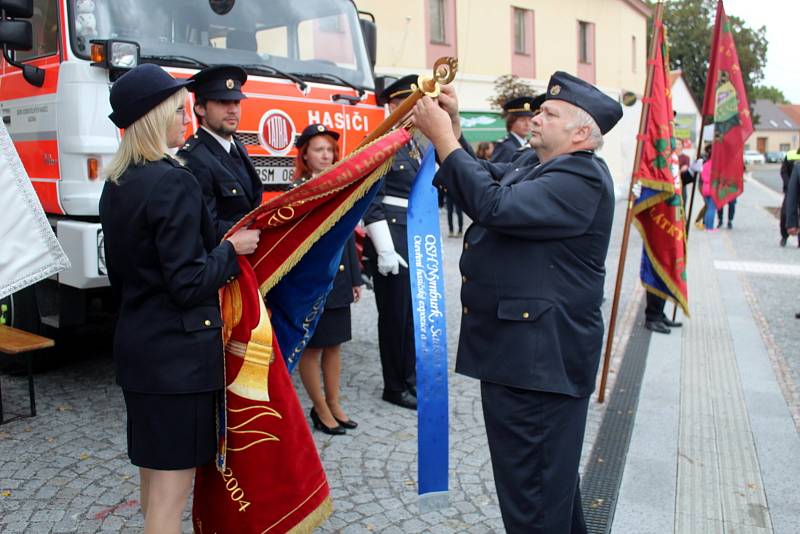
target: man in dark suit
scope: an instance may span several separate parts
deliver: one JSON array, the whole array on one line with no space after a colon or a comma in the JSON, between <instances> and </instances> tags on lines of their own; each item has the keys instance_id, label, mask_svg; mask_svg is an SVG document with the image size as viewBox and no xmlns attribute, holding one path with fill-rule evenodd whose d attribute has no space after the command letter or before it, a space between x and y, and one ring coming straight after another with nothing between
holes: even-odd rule
<instances>
[{"instance_id":1,"label":"man in dark suit","mask_svg":"<svg viewBox=\"0 0 800 534\"><path fill-rule=\"evenodd\" d=\"M415 140L398 151L391 169L385 176L383 186L364 216L364 222L369 238L365 247L365 255L369 258L368 266L372 276L378 314L379 349L384 383L382 398L387 402L410 409L416 409L416 358L408 267L407 232L406 222L409 196L413 182L420 165L420 150ZM380 95L392 112L412 91L412 84L416 84L418 75L408 75L389 85Z\"/></svg>"},{"instance_id":2,"label":"man in dark suit","mask_svg":"<svg viewBox=\"0 0 800 534\"><path fill-rule=\"evenodd\" d=\"M193 89L196 97L194 111L200 123L200 127L181 149L178 154L185 162L200 183L206 203L215 221L218 239L222 237L240 218L261 204L263 186L243 145L235 138L241 115L240 100L247 98L240 89L247 79L247 73L239 66L223 66L208 67L195 75Z\"/></svg>"},{"instance_id":3,"label":"man in dark suit","mask_svg":"<svg viewBox=\"0 0 800 534\"><path fill-rule=\"evenodd\" d=\"M602 146L603 137L623 116L619 103L584 81L561 71L551 77L542 110L533 120L532 143L540 163L492 164L473 158L460 134L457 103L452 88L443 88L438 104L425 96L413 109L417 127L433 142L442 163L433 183L446 188L475 223L466 232L461 262L463 307L456 372L480 379L486 429L501 511L508 533L586 533L580 502L578 470L589 398L594 389L603 336L602 303L606 258L614 210L613 181L605 162L593 153Z\"/></svg>"},{"instance_id":4,"label":"man in dark suit","mask_svg":"<svg viewBox=\"0 0 800 534\"><path fill-rule=\"evenodd\" d=\"M507 136L495 143L491 161L495 163L503 163L512 161L519 150L529 147L527 139L531 132L532 117L537 113L544 99L544 94L536 97L523 96L509 100L503 105L503 110L506 120Z\"/></svg>"}]
</instances>

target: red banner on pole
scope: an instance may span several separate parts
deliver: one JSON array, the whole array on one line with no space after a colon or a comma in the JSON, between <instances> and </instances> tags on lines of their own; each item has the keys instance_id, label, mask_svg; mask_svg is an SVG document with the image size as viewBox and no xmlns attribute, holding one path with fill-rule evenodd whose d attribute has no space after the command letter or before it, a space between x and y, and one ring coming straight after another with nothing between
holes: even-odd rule
<instances>
[{"instance_id":1,"label":"red banner on pole","mask_svg":"<svg viewBox=\"0 0 800 534\"><path fill-rule=\"evenodd\" d=\"M654 69L650 94L644 96L649 106L647 114L643 119L646 123L639 166L633 176L642 183L642 191L633 208L634 222L643 238L644 250L640 274L641 280L647 291L676 302L688 316L688 292L686 272L686 241L682 198L680 181L673 166L677 148L672 126L673 112L668 69L668 50L662 21L656 21L653 36L657 41L655 47Z\"/></svg>"},{"instance_id":2,"label":"red banner on pole","mask_svg":"<svg viewBox=\"0 0 800 534\"><path fill-rule=\"evenodd\" d=\"M711 174L712 194L715 205L718 209L736 198L742 193L744 168L743 155L744 143L753 131L752 122L749 105L729 20L725 12L722 0L717 3L716 19L709 59L709 69L703 105L703 115L713 117L714 133Z\"/></svg>"}]
</instances>

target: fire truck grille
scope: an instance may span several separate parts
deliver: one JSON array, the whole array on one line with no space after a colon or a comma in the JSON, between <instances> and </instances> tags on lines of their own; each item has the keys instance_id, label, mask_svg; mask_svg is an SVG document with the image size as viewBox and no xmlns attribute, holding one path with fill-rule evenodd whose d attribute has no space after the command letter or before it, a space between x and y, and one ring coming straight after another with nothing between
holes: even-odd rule
<instances>
[{"instance_id":1,"label":"fire truck grille","mask_svg":"<svg viewBox=\"0 0 800 534\"><path fill-rule=\"evenodd\" d=\"M257 132L237 132L236 136L242 144L247 145L260 145Z\"/></svg>"},{"instance_id":2,"label":"fire truck grille","mask_svg":"<svg viewBox=\"0 0 800 534\"><path fill-rule=\"evenodd\" d=\"M277 157L255 156L251 156L251 159L255 167L293 167L294 163L292 157Z\"/></svg>"}]
</instances>

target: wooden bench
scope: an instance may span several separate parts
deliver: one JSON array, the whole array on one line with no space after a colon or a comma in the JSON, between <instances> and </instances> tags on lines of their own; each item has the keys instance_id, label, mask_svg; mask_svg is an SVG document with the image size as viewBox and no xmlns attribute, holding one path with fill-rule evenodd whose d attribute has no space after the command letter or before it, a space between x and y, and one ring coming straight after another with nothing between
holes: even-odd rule
<instances>
[{"instance_id":1,"label":"wooden bench","mask_svg":"<svg viewBox=\"0 0 800 534\"><path fill-rule=\"evenodd\" d=\"M32 351L48 348L54 346L54 340L11 327L0 324L0 352L13 356L20 354L25 354L28 378L29 394L31 417L36 416L35 397L33 375L33 364ZM0 387L0 424L3 424L2 391Z\"/></svg>"}]
</instances>

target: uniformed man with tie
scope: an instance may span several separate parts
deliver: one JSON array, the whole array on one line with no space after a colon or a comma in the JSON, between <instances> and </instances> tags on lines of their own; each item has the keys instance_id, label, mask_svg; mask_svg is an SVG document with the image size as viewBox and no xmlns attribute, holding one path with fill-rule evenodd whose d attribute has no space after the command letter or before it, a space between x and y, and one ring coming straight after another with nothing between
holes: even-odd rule
<instances>
[{"instance_id":1,"label":"uniformed man with tie","mask_svg":"<svg viewBox=\"0 0 800 534\"><path fill-rule=\"evenodd\" d=\"M538 111L544 99L544 94L535 97L523 96L508 100L503 106L503 112L505 116L508 135L504 138L495 143L491 161L495 163L503 163L512 161L520 149L525 149L529 147L527 140L530 135L532 126L532 118Z\"/></svg>"},{"instance_id":2,"label":"uniformed man with tie","mask_svg":"<svg viewBox=\"0 0 800 534\"><path fill-rule=\"evenodd\" d=\"M263 186L243 145L234 135L238 128L241 116L240 100L247 98L240 89L247 79L247 74L240 66L222 65L205 68L193 76L194 83L192 89L195 95L194 111L201 126L178 153L200 183L206 203L215 221L218 238L222 237L240 218L261 204Z\"/></svg>"},{"instance_id":3,"label":"uniformed man with tie","mask_svg":"<svg viewBox=\"0 0 800 534\"><path fill-rule=\"evenodd\" d=\"M413 140L398 151L391 169L385 176L383 187L364 216L365 227L369 238L366 243L365 254L369 259L368 266L372 276L378 314L378 330L380 355L384 384L382 398L387 402L410 409L416 409L416 358L409 278L406 222L409 194L420 163L420 150L418 144ZM389 85L380 95L392 112L413 90L411 84L416 84L418 75L408 75Z\"/></svg>"},{"instance_id":4,"label":"uniformed man with tie","mask_svg":"<svg viewBox=\"0 0 800 534\"><path fill-rule=\"evenodd\" d=\"M614 184L605 162L594 153L603 146L603 136L623 117L620 104L588 83L565 72L556 72L550 79L545 101L533 121L532 144L539 158L533 166L519 162L496 164L476 159L460 132L457 101L452 87L444 86L438 104L425 96L414 107L414 123L431 140L442 163L433 183L446 188L474 222L465 234L460 266L462 277L461 297L463 308L455 372L480 379L483 411L499 503L506 531L519 534L586 533L581 505L578 471L590 393L594 390L603 337L602 303L607 255L614 212Z\"/></svg>"}]
</instances>

